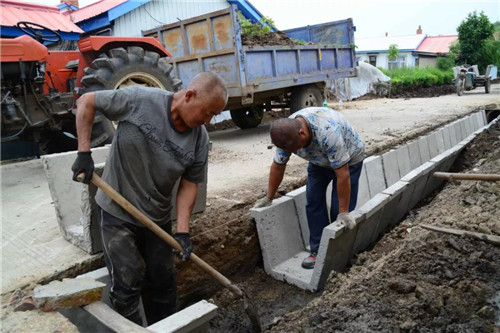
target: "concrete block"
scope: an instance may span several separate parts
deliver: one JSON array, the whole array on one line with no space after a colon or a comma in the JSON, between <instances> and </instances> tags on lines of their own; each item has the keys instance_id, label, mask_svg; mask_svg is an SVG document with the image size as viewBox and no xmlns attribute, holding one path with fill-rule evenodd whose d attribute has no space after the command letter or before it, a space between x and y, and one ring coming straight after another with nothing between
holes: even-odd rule
<instances>
[{"instance_id":1,"label":"concrete block","mask_svg":"<svg viewBox=\"0 0 500 333\"><path fill-rule=\"evenodd\" d=\"M357 227L351 230L346 229L337 222L333 222L323 230L323 233L315 267L313 271L313 275L311 281L311 286L317 290L322 289L331 271L343 272L350 260L353 253L352 251L357 231ZM360 215L355 215L356 222L363 217Z\"/></svg>"},{"instance_id":2,"label":"concrete block","mask_svg":"<svg viewBox=\"0 0 500 333\"><path fill-rule=\"evenodd\" d=\"M391 150L381 155L384 173L385 178L388 186L390 186L396 182L400 179L400 175L398 162L396 150ZM359 203L359 201L357 206L361 206ZM367 201L366 200L363 204Z\"/></svg>"},{"instance_id":3,"label":"concrete block","mask_svg":"<svg viewBox=\"0 0 500 333\"><path fill-rule=\"evenodd\" d=\"M363 167L361 171L359 182L358 194L358 198L356 208L359 207L365 203L370 199L370 195L368 181L366 170L366 169L363 165Z\"/></svg>"},{"instance_id":4,"label":"concrete block","mask_svg":"<svg viewBox=\"0 0 500 333\"><path fill-rule=\"evenodd\" d=\"M479 113L481 114L482 121L481 122L482 126L484 126L488 124L487 117L486 119L486 114L485 110L481 110Z\"/></svg>"},{"instance_id":5,"label":"concrete block","mask_svg":"<svg viewBox=\"0 0 500 333\"><path fill-rule=\"evenodd\" d=\"M470 115L464 119L466 132L467 135L471 134L474 130L472 124L472 118Z\"/></svg>"},{"instance_id":6,"label":"concrete block","mask_svg":"<svg viewBox=\"0 0 500 333\"><path fill-rule=\"evenodd\" d=\"M423 195L425 198L429 195L436 189L443 184L443 180L437 178L432 175L435 172L444 172L448 171L455 161L464 146L465 145L459 144L441 154L430 160L430 162L435 164L432 168L431 174L428 179Z\"/></svg>"},{"instance_id":7,"label":"concrete block","mask_svg":"<svg viewBox=\"0 0 500 333\"><path fill-rule=\"evenodd\" d=\"M448 126L450 135L451 146L450 148L459 142L458 137L457 139L456 129L456 125L457 124L453 123Z\"/></svg>"},{"instance_id":8,"label":"concrete block","mask_svg":"<svg viewBox=\"0 0 500 333\"><path fill-rule=\"evenodd\" d=\"M399 170L400 172L400 176L404 176L406 174L411 171L410 161L409 150L407 145L404 145L396 149L396 153L398 161Z\"/></svg>"},{"instance_id":9,"label":"concrete block","mask_svg":"<svg viewBox=\"0 0 500 333\"><path fill-rule=\"evenodd\" d=\"M422 136L424 137L421 137L417 140L419 148L422 164L430 160L431 156L430 157L430 152L429 147L428 140L427 136Z\"/></svg>"},{"instance_id":10,"label":"concrete block","mask_svg":"<svg viewBox=\"0 0 500 333\"><path fill-rule=\"evenodd\" d=\"M217 313L217 306L204 300L202 300L156 323L146 328L153 332L163 333L170 332L180 333L197 332L208 332L209 326L209 321L215 317Z\"/></svg>"},{"instance_id":11,"label":"concrete block","mask_svg":"<svg viewBox=\"0 0 500 333\"><path fill-rule=\"evenodd\" d=\"M77 209L79 203L85 198L89 199L88 186L73 181L71 167L77 157L77 151L45 155L41 158L56 213L57 220L59 225L62 236L68 241L85 251L91 254L101 251L100 239L97 228L97 235L95 231L98 226L98 222L94 225L88 221L92 221L90 204L81 205L81 210ZM92 149L92 156L95 164L97 165L105 162L109 150L109 146Z\"/></svg>"},{"instance_id":12,"label":"concrete block","mask_svg":"<svg viewBox=\"0 0 500 333\"><path fill-rule=\"evenodd\" d=\"M438 141L436 132L434 132L427 136L427 140L429 147L430 158L432 158L438 155L439 154L439 150L437 142Z\"/></svg>"},{"instance_id":13,"label":"concrete block","mask_svg":"<svg viewBox=\"0 0 500 333\"><path fill-rule=\"evenodd\" d=\"M466 129L465 122L465 117L463 120L462 118L459 122L461 133L461 140L465 139L469 134Z\"/></svg>"},{"instance_id":14,"label":"concrete block","mask_svg":"<svg viewBox=\"0 0 500 333\"><path fill-rule=\"evenodd\" d=\"M290 192L285 195L294 199L295 206L299 223L299 226L303 242L304 248L309 248L309 234L310 236L308 225L306 210L307 199L306 194L306 185L300 188Z\"/></svg>"},{"instance_id":15,"label":"concrete block","mask_svg":"<svg viewBox=\"0 0 500 333\"><path fill-rule=\"evenodd\" d=\"M394 184L382 192L382 193L390 196L387 202L386 202L379 221L377 233L377 237L384 234L390 227L397 224L406 213L406 212L400 203L404 193L408 187L408 182L399 181Z\"/></svg>"},{"instance_id":16,"label":"concrete block","mask_svg":"<svg viewBox=\"0 0 500 333\"><path fill-rule=\"evenodd\" d=\"M473 114L474 124L474 128L477 130L483 127L482 121L482 117L480 112L477 112Z\"/></svg>"},{"instance_id":17,"label":"concrete block","mask_svg":"<svg viewBox=\"0 0 500 333\"><path fill-rule=\"evenodd\" d=\"M418 141L413 141L409 143L408 144L408 148L410 160L410 169L412 170L418 167L423 163L421 157L420 152L419 145Z\"/></svg>"},{"instance_id":18,"label":"concrete block","mask_svg":"<svg viewBox=\"0 0 500 333\"><path fill-rule=\"evenodd\" d=\"M436 140L438 152L438 155L446 150L445 145L443 131L443 129L440 129L436 131Z\"/></svg>"},{"instance_id":19,"label":"concrete block","mask_svg":"<svg viewBox=\"0 0 500 333\"><path fill-rule=\"evenodd\" d=\"M86 305L101 299L105 284L88 277L83 278L69 279L64 279L61 281L54 281L46 285L40 286L36 286L34 289L34 294L33 298L38 307L45 311L54 311L58 309L67 309Z\"/></svg>"},{"instance_id":20,"label":"concrete block","mask_svg":"<svg viewBox=\"0 0 500 333\"><path fill-rule=\"evenodd\" d=\"M357 210L364 216L357 225L357 232L353 247L353 253L358 253L367 249L375 243L378 238L378 226L384 207L390 199L390 195L382 193L379 193Z\"/></svg>"},{"instance_id":21,"label":"concrete block","mask_svg":"<svg viewBox=\"0 0 500 333\"><path fill-rule=\"evenodd\" d=\"M414 208L420 200L424 199L424 193L425 187L429 178L432 177L432 173L435 164L431 162L426 162L421 166L415 169L404 177L401 181L405 181L409 183L414 183L413 194L410 199L407 210L410 210Z\"/></svg>"},{"instance_id":22,"label":"concrete block","mask_svg":"<svg viewBox=\"0 0 500 333\"><path fill-rule=\"evenodd\" d=\"M364 160L363 167L366 170L366 174L368 182L369 193L371 198L386 188L386 186L382 164L382 160L380 156L370 156Z\"/></svg>"},{"instance_id":23,"label":"concrete block","mask_svg":"<svg viewBox=\"0 0 500 333\"><path fill-rule=\"evenodd\" d=\"M273 267L281 263L300 252L304 250L301 232L300 231L299 222L293 198L285 196L273 201L272 205L267 207L250 209L251 215L255 220L263 257L265 271L270 274Z\"/></svg>"},{"instance_id":24,"label":"concrete block","mask_svg":"<svg viewBox=\"0 0 500 333\"><path fill-rule=\"evenodd\" d=\"M447 125L442 128L442 132L444 140L444 146L445 150L446 150L452 147L451 138L450 127L451 126Z\"/></svg>"},{"instance_id":25,"label":"concrete block","mask_svg":"<svg viewBox=\"0 0 500 333\"><path fill-rule=\"evenodd\" d=\"M278 280L283 281L289 284L294 285L302 289L312 291L316 291L317 285L313 286L311 282L313 274L313 269L306 269L302 268L301 264L304 259L309 256L310 253L307 251L303 251L296 254L287 260L280 264L274 267L270 275L274 278ZM319 262L314 266L319 267Z\"/></svg>"}]
</instances>

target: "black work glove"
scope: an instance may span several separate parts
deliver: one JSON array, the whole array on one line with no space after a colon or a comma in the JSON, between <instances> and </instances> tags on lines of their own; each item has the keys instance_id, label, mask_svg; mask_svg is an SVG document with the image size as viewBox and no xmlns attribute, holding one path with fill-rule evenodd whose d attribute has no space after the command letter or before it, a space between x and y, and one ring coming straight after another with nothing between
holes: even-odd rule
<instances>
[{"instance_id":1,"label":"black work glove","mask_svg":"<svg viewBox=\"0 0 500 333\"><path fill-rule=\"evenodd\" d=\"M91 180L94 170L94 162L91 156L91 150L86 152L78 152L76 160L72 166L73 176L74 181L78 182L77 177L81 172L85 173L84 183L89 184Z\"/></svg>"},{"instance_id":2,"label":"black work glove","mask_svg":"<svg viewBox=\"0 0 500 333\"><path fill-rule=\"evenodd\" d=\"M178 241L183 249L182 257L182 261L187 261L193 250L193 246L190 238L190 234L188 233L183 232L179 233L174 233L174 238ZM179 254L179 251L174 249L175 253Z\"/></svg>"}]
</instances>

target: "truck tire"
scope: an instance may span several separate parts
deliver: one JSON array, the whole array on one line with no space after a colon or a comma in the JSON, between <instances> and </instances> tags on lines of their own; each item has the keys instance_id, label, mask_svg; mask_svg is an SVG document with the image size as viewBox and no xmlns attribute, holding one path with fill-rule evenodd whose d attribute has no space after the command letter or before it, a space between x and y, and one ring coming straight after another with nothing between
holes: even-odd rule
<instances>
[{"instance_id":1,"label":"truck tire","mask_svg":"<svg viewBox=\"0 0 500 333\"><path fill-rule=\"evenodd\" d=\"M307 85L303 86L300 86L294 89L292 92L290 103L290 108L291 114L304 108L315 106L322 106L323 102L323 97L321 91L319 87L315 85Z\"/></svg>"},{"instance_id":2,"label":"truck tire","mask_svg":"<svg viewBox=\"0 0 500 333\"><path fill-rule=\"evenodd\" d=\"M138 85L150 87L155 87L174 92L178 90L181 85L181 81L170 76L173 66L167 62L167 57L161 58L158 53L151 51L146 51L142 48L137 46L130 46L126 49L122 47L109 50L106 54L102 54L92 62L92 67L85 68L84 73L86 74L81 81L85 88L83 92L124 88L129 86ZM93 144L101 145L111 143L115 130L110 121L104 118L97 127L95 132L92 137ZM106 135L108 138L103 140Z\"/></svg>"},{"instance_id":3,"label":"truck tire","mask_svg":"<svg viewBox=\"0 0 500 333\"><path fill-rule=\"evenodd\" d=\"M251 107L237 109L233 110L230 110L230 114L233 121L239 128L243 129L247 129L257 127L261 122L263 117L264 107L262 106L249 106Z\"/></svg>"}]
</instances>

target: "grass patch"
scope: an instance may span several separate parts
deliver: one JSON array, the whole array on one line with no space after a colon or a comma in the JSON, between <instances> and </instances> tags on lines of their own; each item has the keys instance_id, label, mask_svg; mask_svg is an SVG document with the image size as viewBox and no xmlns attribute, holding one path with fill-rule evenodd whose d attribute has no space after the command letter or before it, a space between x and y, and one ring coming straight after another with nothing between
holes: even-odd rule
<instances>
[{"instance_id":1,"label":"grass patch","mask_svg":"<svg viewBox=\"0 0 500 333\"><path fill-rule=\"evenodd\" d=\"M391 94L399 94L406 91L414 91L420 88L424 88L444 85L453 84L454 76L452 70L446 70L444 71L434 67L418 68L408 68L404 67L390 70L379 68L382 72L391 78Z\"/></svg>"}]
</instances>

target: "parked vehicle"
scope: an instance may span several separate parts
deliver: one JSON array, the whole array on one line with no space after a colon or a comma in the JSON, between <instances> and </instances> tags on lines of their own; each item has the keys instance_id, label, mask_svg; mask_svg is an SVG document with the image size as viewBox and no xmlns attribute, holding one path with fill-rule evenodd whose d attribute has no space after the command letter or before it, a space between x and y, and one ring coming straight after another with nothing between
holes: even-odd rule
<instances>
[{"instance_id":1,"label":"parked vehicle","mask_svg":"<svg viewBox=\"0 0 500 333\"><path fill-rule=\"evenodd\" d=\"M50 51L43 43L59 43L62 37L56 32L46 27L30 22L19 22L17 26L27 34L10 40L1 38L1 69L2 73L1 92L1 115L2 159L34 156L77 149L75 122L75 101L82 93L104 89L116 89L137 84L177 91L182 82L169 76L173 66L167 61L171 55L156 39L143 37L137 38L93 36L78 41L79 51ZM92 133L92 147L110 143L115 131L113 124L101 115L97 114Z\"/></svg>"},{"instance_id":2,"label":"parked vehicle","mask_svg":"<svg viewBox=\"0 0 500 333\"><path fill-rule=\"evenodd\" d=\"M250 128L258 126L261 121L264 110L276 105L287 105L292 112L308 106L322 106L324 98L323 93L328 81L341 77L351 77L356 75L356 64L354 50L354 29L351 18L335 25L335 32L327 45L321 44L285 46L269 45L260 46L243 44L241 28L236 5L231 5L229 8L144 31L142 35L158 38L173 55L170 61L174 67L175 77L187 83L200 71L212 71L220 75L225 81L229 90L229 98L227 107L235 124L241 128Z\"/></svg>"},{"instance_id":3,"label":"parked vehicle","mask_svg":"<svg viewBox=\"0 0 500 333\"><path fill-rule=\"evenodd\" d=\"M454 68L455 76L455 84L458 97L462 95L464 91L469 91L474 89L479 86L485 86L485 93L489 93L491 85L491 77L490 72L493 65L488 65L484 75L480 75L478 70L477 65L473 65L463 64L465 65L458 66Z\"/></svg>"}]
</instances>

